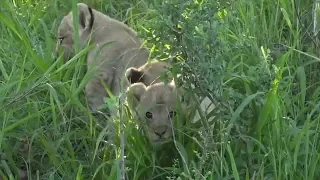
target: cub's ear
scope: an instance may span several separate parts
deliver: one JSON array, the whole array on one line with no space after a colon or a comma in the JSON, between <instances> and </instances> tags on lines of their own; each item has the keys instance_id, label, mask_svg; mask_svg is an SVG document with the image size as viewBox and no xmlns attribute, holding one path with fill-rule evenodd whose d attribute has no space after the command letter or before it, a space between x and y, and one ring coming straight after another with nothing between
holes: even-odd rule
<instances>
[{"instance_id":1,"label":"cub's ear","mask_svg":"<svg viewBox=\"0 0 320 180\"><path fill-rule=\"evenodd\" d=\"M146 91L146 86L142 83L136 83L132 84L129 88L128 87L127 94L132 95L134 96L137 101L141 101L140 100L142 96Z\"/></svg>"},{"instance_id":2,"label":"cub's ear","mask_svg":"<svg viewBox=\"0 0 320 180\"><path fill-rule=\"evenodd\" d=\"M138 83L139 82L143 82L143 78L144 72L141 71L133 67L129 68L128 68L125 73L125 75L130 84Z\"/></svg>"},{"instance_id":3,"label":"cub's ear","mask_svg":"<svg viewBox=\"0 0 320 180\"><path fill-rule=\"evenodd\" d=\"M127 92L126 90L128 104L134 108L137 106L140 101L140 100L142 96L146 91L146 86L142 83L134 83L136 84L132 84L127 90Z\"/></svg>"},{"instance_id":4,"label":"cub's ear","mask_svg":"<svg viewBox=\"0 0 320 180\"><path fill-rule=\"evenodd\" d=\"M176 85L174 79L172 79L169 83L170 86L174 88L176 88Z\"/></svg>"},{"instance_id":5,"label":"cub's ear","mask_svg":"<svg viewBox=\"0 0 320 180\"><path fill-rule=\"evenodd\" d=\"M186 93L183 88L184 87L177 87L174 80L171 80L169 84L169 85L174 92L175 90L177 94L181 103L188 103L188 99Z\"/></svg>"},{"instance_id":6,"label":"cub's ear","mask_svg":"<svg viewBox=\"0 0 320 180\"><path fill-rule=\"evenodd\" d=\"M86 29L91 30L93 26L94 20L94 16L92 8L87 5L83 3L78 3L77 5L79 12L79 22L81 29Z\"/></svg>"}]
</instances>

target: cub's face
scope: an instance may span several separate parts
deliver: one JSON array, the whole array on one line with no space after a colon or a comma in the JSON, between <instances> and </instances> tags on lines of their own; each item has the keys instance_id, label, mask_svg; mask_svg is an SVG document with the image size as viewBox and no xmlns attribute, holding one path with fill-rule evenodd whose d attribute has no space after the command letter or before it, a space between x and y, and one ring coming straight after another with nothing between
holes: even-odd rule
<instances>
[{"instance_id":1,"label":"cub's face","mask_svg":"<svg viewBox=\"0 0 320 180\"><path fill-rule=\"evenodd\" d=\"M73 46L74 42L73 39L74 31L73 27L70 22L70 19L67 18L67 15L62 21L58 29L58 36L56 46L56 54L58 57L63 50L64 54L64 58L65 60L69 60L74 54Z\"/></svg>"},{"instance_id":2,"label":"cub's face","mask_svg":"<svg viewBox=\"0 0 320 180\"><path fill-rule=\"evenodd\" d=\"M64 16L58 28L57 40L56 47L56 55L58 56L62 55L59 53L64 52L64 60L68 60L75 55L74 52L74 37L75 33L73 19L73 15L71 11L68 15ZM85 42L88 38L92 29L94 21L94 16L93 11L90 7L85 4L82 3L78 3L77 8L78 6L79 18L78 26L79 28L79 40L80 44L84 44Z\"/></svg>"},{"instance_id":3,"label":"cub's face","mask_svg":"<svg viewBox=\"0 0 320 180\"><path fill-rule=\"evenodd\" d=\"M183 117L184 108L182 103L179 97L177 89L173 83L167 84L161 82L146 87L143 83L137 83L133 84L129 87L127 92L129 96L128 97L134 99L128 100L129 105L136 108L139 118L139 122L146 126L144 126L147 134L152 143L160 143L165 141L172 137L173 133L173 129L174 121L179 117ZM181 111L179 111L179 105L181 105ZM178 116L178 112L181 112L180 116Z\"/></svg>"}]
</instances>

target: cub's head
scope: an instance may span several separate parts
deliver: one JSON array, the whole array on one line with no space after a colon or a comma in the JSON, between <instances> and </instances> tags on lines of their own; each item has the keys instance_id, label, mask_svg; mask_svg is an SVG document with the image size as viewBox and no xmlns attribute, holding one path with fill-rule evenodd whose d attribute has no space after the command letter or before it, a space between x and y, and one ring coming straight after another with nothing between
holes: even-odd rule
<instances>
[{"instance_id":1,"label":"cub's head","mask_svg":"<svg viewBox=\"0 0 320 180\"><path fill-rule=\"evenodd\" d=\"M156 83L161 82L160 76L161 76L163 72L164 74L169 67L167 63L165 62L153 62L151 63L147 63L142 66L138 68L131 67L126 70L125 75L130 84L141 82L146 85L148 86Z\"/></svg>"},{"instance_id":2,"label":"cub's head","mask_svg":"<svg viewBox=\"0 0 320 180\"><path fill-rule=\"evenodd\" d=\"M146 86L141 82L133 84L128 88L127 93L128 103L130 107L137 111L138 117L139 119L138 124L142 125L147 133L148 137L152 143L161 143L167 140L172 137L173 133L173 126L178 117L183 119L185 110L184 103L179 95L181 94L180 89L176 88L176 87L173 81L169 85L162 82L153 84L149 86Z\"/></svg>"},{"instance_id":3,"label":"cub's head","mask_svg":"<svg viewBox=\"0 0 320 180\"><path fill-rule=\"evenodd\" d=\"M68 12L70 13L65 16L64 16L58 29L56 48L56 55L59 56L61 51L62 49L64 53L64 59L67 60L74 56L74 38L75 30L73 20L73 16L72 12ZM77 4L79 16L78 14L79 22L78 20L79 28L79 43L81 44L85 44L89 37L91 31L93 27L95 17L93 12L94 10L85 4L83 3L78 3L79 4Z\"/></svg>"}]
</instances>

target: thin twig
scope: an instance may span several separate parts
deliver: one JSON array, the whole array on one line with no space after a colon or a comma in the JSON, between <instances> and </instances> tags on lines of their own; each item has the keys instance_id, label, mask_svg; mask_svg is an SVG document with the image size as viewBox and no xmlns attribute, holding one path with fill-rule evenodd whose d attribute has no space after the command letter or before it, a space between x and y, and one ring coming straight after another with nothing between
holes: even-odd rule
<instances>
[{"instance_id":1,"label":"thin twig","mask_svg":"<svg viewBox=\"0 0 320 180\"><path fill-rule=\"evenodd\" d=\"M317 24L318 14L317 16L319 5L319 0L315 0L312 15L313 13L313 35L317 44L319 43L319 41L317 37L318 32L317 28Z\"/></svg>"},{"instance_id":2,"label":"thin twig","mask_svg":"<svg viewBox=\"0 0 320 180\"><path fill-rule=\"evenodd\" d=\"M16 97L14 98L9 102L2 107L1 106L0 111L15 103L16 103L27 96L34 90L41 85L45 84L46 83L48 82L41 82L40 80L44 79L42 77L36 84L35 82L35 86L34 84L30 89L25 92L20 94L21 95L15 95Z\"/></svg>"},{"instance_id":3,"label":"thin twig","mask_svg":"<svg viewBox=\"0 0 320 180\"><path fill-rule=\"evenodd\" d=\"M314 39L314 35L313 37L306 26L305 28L305 25L302 23L300 14L297 8L297 3L295 0L294 5L295 11L297 16L298 22L302 28L304 28L309 37L312 41L317 48L318 46L318 42ZM319 0L314 0L317 1Z\"/></svg>"},{"instance_id":4,"label":"thin twig","mask_svg":"<svg viewBox=\"0 0 320 180\"><path fill-rule=\"evenodd\" d=\"M125 139L124 128L123 111L123 106L121 105L122 103L122 96L120 96L119 99L119 107L120 123L120 140L121 156L120 168L121 172L121 180L125 180L125 156L124 152L125 154L124 148L125 150Z\"/></svg>"}]
</instances>

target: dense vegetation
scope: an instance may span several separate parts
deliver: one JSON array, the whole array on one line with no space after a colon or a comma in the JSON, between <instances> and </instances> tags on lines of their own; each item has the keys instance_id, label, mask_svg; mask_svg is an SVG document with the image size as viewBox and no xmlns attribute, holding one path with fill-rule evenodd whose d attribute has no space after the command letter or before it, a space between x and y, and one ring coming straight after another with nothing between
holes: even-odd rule
<instances>
[{"instance_id":1,"label":"dense vegetation","mask_svg":"<svg viewBox=\"0 0 320 180\"><path fill-rule=\"evenodd\" d=\"M210 0L173 0L169 1L155 0L85 0L84 2L114 18L125 22L136 30L145 41L153 56L161 60L173 60L175 64L173 70L182 74L181 80L188 90L191 84L197 85L192 94L211 97L217 105L215 110L203 116L199 122L188 123L184 129L177 132L175 142L162 147L152 147L135 127L134 121L126 118L125 138L125 165L129 179L304 179L320 179L320 128L319 43L318 36L319 10L316 3L310 0L233 0L221 2ZM86 80L84 55L66 64L61 60L56 60L53 54L56 38L56 31L62 17L73 8L77 1L51 0L0 0L0 179L13 179L18 176L19 169L27 173L30 179L119 179L122 170L119 165L121 160L120 139L111 145L106 138L109 129L106 122L96 127L96 118L91 115L84 100L83 89Z\"/></svg>"}]
</instances>

